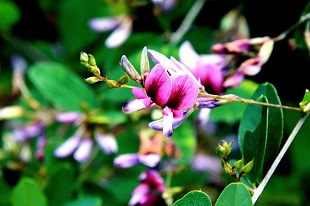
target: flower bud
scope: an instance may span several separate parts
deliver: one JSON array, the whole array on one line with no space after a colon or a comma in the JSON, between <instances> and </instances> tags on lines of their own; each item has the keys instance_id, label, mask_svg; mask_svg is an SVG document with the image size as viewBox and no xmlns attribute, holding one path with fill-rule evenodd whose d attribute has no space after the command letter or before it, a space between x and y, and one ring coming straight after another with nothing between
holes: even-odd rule
<instances>
[{"instance_id":1,"label":"flower bud","mask_svg":"<svg viewBox=\"0 0 310 206\"><path fill-rule=\"evenodd\" d=\"M225 157L226 149L220 145L218 145L218 147L216 149L216 154L220 156L221 158Z\"/></svg>"},{"instance_id":2,"label":"flower bud","mask_svg":"<svg viewBox=\"0 0 310 206\"><path fill-rule=\"evenodd\" d=\"M96 63L96 61L94 57L92 56L94 55L88 54L89 60L88 59L88 64L91 66L97 66Z\"/></svg>"},{"instance_id":3,"label":"flower bud","mask_svg":"<svg viewBox=\"0 0 310 206\"><path fill-rule=\"evenodd\" d=\"M83 80L89 84L93 84L101 80L97 77L94 76L90 77L86 79Z\"/></svg>"},{"instance_id":4,"label":"flower bud","mask_svg":"<svg viewBox=\"0 0 310 206\"><path fill-rule=\"evenodd\" d=\"M106 80L106 82L107 86L111 89L114 88L118 88L118 83L114 80Z\"/></svg>"},{"instance_id":5,"label":"flower bud","mask_svg":"<svg viewBox=\"0 0 310 206\"><path fill-rule=\"evenodd\" d=\"M24 114L24 111L22 107L18 106L10 106L0 109L0 120L3 119L8 119L20 117Z\"/></svg>"},{"instance_id":6,"label":"flower bud","mask_svg":"<svg viewBox=\"0 0 310 206\"><path fill-rule=\"evenodd\" d=\"M259 51L258 57L259 55L262 58L262 62L265 63L267 62L272 52L273 48L274 42L273 40L268 40L270 41L265 42L261 47Z\"/></svg>"},{"instance_id":7,"label":"flower bud","mask_svg":"<svg viewBox=\"0 0 310 206\"><path fill-rule=\"evenodd\" d=\"M129 76L131 78L137 82L137 83L141 84L142 77L140 75L129 61L125 55L124 54L121 58L120 65L124 72L126 72Z\"/></svg>"},{"instance_id":8,"label":"flower bud","mask_svg":"<svg viewBox=\"0 0 310 206\"><path fill-rule=\"evenodd\" d=\"M118 83L122 85L127 84L130 80L130 78L126 72L125 75L122 76L118 81Z\"/></svg>"},{"instance_id":9,"label":"flower bud","mask_svg":"<svg viewBox=\"0 0 310 206\"><path fill-rule=\"evenodd\" d=\"M150 67L148 57L148 52L147 47L144 47L141 54L141 59L140 64L141 68L139 69L141 69L142 79L146 78L145 77L145 75L147 75L150 71Z\"/></svg>"},{"instance_id":10,"label":"flower bud","mask_svg":"<svg viewBox=\"0 0 310 206\"><path fill-rule=\"evenodd\" d=\"M244 175L249 172L251 172L249 171L253 168L254 164L254 159L253 159L245 165L240 172L240 177Z\"/></svg>"},{"instance_id":11,"label":"flower bud","mask_svg":"<svg viewBox=\"0 0 310 206\"><path fill-rule=\"evenodd\" d=\"M232 165L232 170L234 170L234 171L239 169L240 168L244 165L244 161L243 158L234 163L233 167Z\"/></svg>"},{"instance_id":12,"label":"flower bud","mask_svg":"<svg viewBox=\"0 0 310 206\"><path fill-rule=\"evenodd\" d=\"M89 58L88 57L87 53L83 52L81 52L80 55L80 59L81 63L88 63Z\"/></svg>"}]
</instances>

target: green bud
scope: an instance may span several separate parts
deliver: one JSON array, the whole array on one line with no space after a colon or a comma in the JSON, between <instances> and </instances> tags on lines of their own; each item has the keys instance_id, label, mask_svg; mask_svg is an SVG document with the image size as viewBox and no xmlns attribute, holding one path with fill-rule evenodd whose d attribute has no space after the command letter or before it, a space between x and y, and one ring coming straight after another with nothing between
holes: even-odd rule
<instances>
[{"instance_id":1,"label":"green bud","mask_svg":"<svg viewBox=\"0 0 310 206\"><path fill-rule=\"evenodd\" d=\"M9 119L21 117L24 113L25 112L23 108L19 106L9 106L5 107L1 109L0 110L0 120L3 119Z\"/></svg>"},{"instance_id":2,"label":"green bud","mask_svg":"<svg viewBox=\"0 0 310 206\"><path fill-rule=\"evenodd\" d=\"M124 54L121 58L120 65L124 72L128 74L130 78L131 78L137 82L137 83L141 84L142 80L142 77L140 75L133 66L125 55Z\"/></svg>"},{"instance_id":3,"label":"green bud","mask_svg":"<svg viewBox=\"0 0 310 206\"><path fill-rule=\"evenodd\" d=\"M94 55L88 54L89 60L88 59L88 64L91 66L97 66L96 63L96 61L94 57L92 56Z\"/></svg>"},{"instance_id":4,"label":"green bud","mask_svg":"<svg viewBox=\"0 0 310 206\"><path fill-rule=\"evenodd\" d=\"M232 174L233 170L232 172L232 168L228 163L224 163L223 166L224 172L228 174Z\"/></svg>"},{"instance_id":5,"label":"green bud","mask_svg":"<svg viewBox=\"0 0 310 206\"><path fill-rule=\"evenodd\" d=\"M130 78L126 72L125 75L122 76L118 81L118 83L122 85L127 84L130 80Z\"/></svg>"},{"instance_id":6,"label":"green bud","mask_svg":"<svg viewBox=\"0 0 310 206\"><path fill-rule=\"evenodd\" d=\"M114 80L106 80L106 82L107 86L111 89L114 88L118 88L118 83Z\"/></svg>"},{"instance_id":7,"label":"green bud","mask_svg":"<svg viewBox=\"0 0 310 206\"><path fill-rule=\"evenodd\" d=\"M148 58L147 47L144 47L141 54L141 59L140 64L141 68L140 68L142 76L143 80L145 76L145 74L151 73L150 72L150 67Z\"/></svg>"},{"instance_id":8,"label":"green bud","mask_svg":"<svg viewBox=\"0 0 310 206\"><path fill-rule=\"evenodd\" d=\"M83 64L88 63L89 58L88 57L87 53L83 52L81 52L80 55L80 59L81 63L85 63Z\"/></svg>"},{"instance_id":9,"label":"green bud","mask_svg":"<svg viewBox=\"0 0 310 206\"><path fill-rule=\"evenodd\" d=\"M85 78L85 82L87 82L89 84L93 84L101 80L97 77L95 76L91 76L93 77L90 77L86 79Z\"/></svg>"},{"instance_id":10,"label":"green bud","mask_svg":"<svg viewBox=\"0 0 310 206\"><path fill-rule=\"evenodd\" d=\"M236 171L237 170L243 166L244 164L244 162L243 157L240 161L239 159L237 162L236 161L232 167L232 170Z\"/></svg>"},{"instance_id":11,"label":"green bud","mask_svg":"<svg viewBox=\"0 0 310 206\"><path fill-rule=\"evenodd\" d=\"M254 159L253 159L245 165L241 170L240 172L240 176L242 176L249 172L251 172L249 171L253 168L254 164Z\"/></svg>"},{"instance_id":12,"label":"green bud","mask_svg":"<svg viewBox=\"0 0 310 206\"><path fill-rule=\"evenodd\" d=\"M221 158L225 157L226 151L226 149L220 145L218 145L216 149L216 154L220 156Z\"/></svg>"}]
</instances>

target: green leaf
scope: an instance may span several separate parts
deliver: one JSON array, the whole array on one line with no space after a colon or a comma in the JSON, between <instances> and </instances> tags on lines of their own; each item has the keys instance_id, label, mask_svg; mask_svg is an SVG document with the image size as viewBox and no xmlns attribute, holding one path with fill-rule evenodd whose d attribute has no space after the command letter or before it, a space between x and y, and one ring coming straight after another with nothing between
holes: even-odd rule
<instances>
[{"instance_id":1,"label":"green leaf","mask_svg":"<svg viewBox=\"0 0 310 206\"><path fill-rule=\"evenodd\" d=\"M295 42L297 47L300 49L308 50L308 48L305 41L305 36L306 24L307 20L306 22L298 26L296 30L295 29L294 38ZM310 13L310 0L307 5L305 7L304 11L302 13L301 17L309 13Z\"/></svg>"},{"instance_id":2,"label":"green leaf","mask_svg":"<svg viewBox=\"0 0 310 206\"><path fill-rule=\"evenodd\" d=\"M68 202L70 203L65 204L65 206L100 206L102 205L102 201L100 197L95 197L85 196L87 197L83 197L78 199L74 201Z\"/></svg>"},{"instance_id":3,"label":"green leaf","mask_svg":"<svg viewBox=\"0 0 310 206\"><path fill-rule=\"evenodd\" d=\"M46 195L50 206L55 206L60 205L68 201L72 195L74 191L75 187L75 183L76 181L74 175L74 171L73 167L68 164L60 164L53 168L53 169L50 173L45 190Z\"/></svg>"},{"instance_id":4,"label":"green leaf","mask_svg":"<svg viewBox=\"0 0 310 206\"><path fill-rule=\"evenodd\" d=\"M95 95L87 83L84 82L82 78L78 76L68 68L64 65L53 62L41 62L33 64L28 71L28 75L31 81L46 100L47 101L57 108L67 111L81 111L81 103L87 104L90 109L98 108L98 103Z\"/></svg>"},{"instance_id":5,"label":"green leaf","mask_svg":"<svg viewBox=\"0 0 310 206\"><path fill-rule=\"evenodd\" d=\"M190 121L187 121L182 124L182 125L175 129L174 128L174 133L172 137L175 141L176 145L177 145L178 149L180 149L182 156L178 161L181 164L189 164L191 161L195 152L196 148L196 144L197 144L195 135L192 124Z\"/></svg>"},{"instance_id":6,"label":"green leaf","mask_svg":"<svg viewBox=\"0 0 310 206\"><path fill-rule=\"evenodd\" d=\"M234 123L238 121L242 118L247 105L246 104L238 103L232 103L230 104L225 105L212 109L211 112L210 119L216 121L231 123ZM231 88L226 91L226 94L234 94L241 97L246 99L251 98L255 91L258 87L258 84L250 80L244 80L240 86L236 88Z\"/></svg>"},{"instance_id":7,"label":"green leaf","mask_svg":"<svg viewBox=\"0 0 310 206\"><path fill-rule=\"evenodd\" d=\"M253 205L249 191L247 189L243 183L231 183L226 187L220 195L215 204L215 206L251 206Z\"/></svg>"},{"instance_id":8,"label":"green leaf","mask_svg":"<svg viewBox=\"0 0 310 206\"><path fill-rule=\"evenodd\" d=\"M252 183L255 183L262 169L264 157L265 157L266 144L267 140L267 128L268 118L267 120L268 111L267 107L265 107L258 105L249 105L245 114L245 116L242 120L240 124L239 130L239 134L243 132L243 135L239 137L243 144L240 144L240 148L243 155L245 164L249 162L254 159L254 164L252 169L247 176ZM267 102L266 96L262 96L256 100L262 102Z\"/></svg>"},{"instance_id":9,"label":"green leaf","mask_svg":"<svg viewBox=\"0 0 310 206\"><path fill-rule=\"evenodd\" d=\"M1 205L6 206L4 205L9 205L9 200L11 189L10 187L4 179L0 176L0 204Z\"/></svg>"},{"instance_id":10,"label":"green leaf","mask_svg":"<svg viewBox=\"0 0 310 206\"><path fill-rule=\"evenodd\" d=\"M201 191L195 190L188 193L183 197L175 202L173 205L174 206L212 206L211 200L210 200L209 196L205 193Z\"/></svg>"},{"instance_id":11,"label":"green leaf","mask_svg":"<svg viewBox=\"0 0 310 206\"><path fill-rule=\"evenodd\" d=\"M27 177L21 179L17 185L13 190L11 198L12 205L15 206L19 206L23 205L24 206L46 206L47 202L45 197L43 193L40 189L39 187L39 183L35 180Z\"/></svg>"},{"instance_id":12,"label":"green leaf","mask_svg":"<svg viewBox=\"0 0 310 206\"><path fill-rule=\"evenodd\" d=\"M0 30L4 29L5 28L13 26L16 23L20 20L20 16L21 16L20 12L17 6L14 2L10 1L3 0L1 1L0 2L0 17L1 15L0 22Z\"/></svg>"}]
</instances>

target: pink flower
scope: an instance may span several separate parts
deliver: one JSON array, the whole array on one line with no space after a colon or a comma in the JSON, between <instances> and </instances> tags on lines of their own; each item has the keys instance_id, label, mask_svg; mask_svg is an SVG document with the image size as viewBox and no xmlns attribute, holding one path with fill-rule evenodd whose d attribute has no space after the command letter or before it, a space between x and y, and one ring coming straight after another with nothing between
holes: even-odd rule
<instances>
[{"instance_id":1,"label":"pink flower","mask_svg":"<svg viewBox=\"0 0 310 206\"><path fill-rule=\"evenodd\" d=\"M163 132L165 137L170 137L173 133L172 129L173 119L183 119L183 111L191 109L195 104L199 89L199 83L191 73L180 63L173 59L170 60L163 55L150 49L149 52L153 60L156 64L151 71L146 77L144 87L144 89L138 88L133 88L133 93L137 99L133 101L125 103L122 110L126 113L131 113L141 109L150 108L154 105L156 105L162 108L163 120Z\"/></svg>"}]
</instances>

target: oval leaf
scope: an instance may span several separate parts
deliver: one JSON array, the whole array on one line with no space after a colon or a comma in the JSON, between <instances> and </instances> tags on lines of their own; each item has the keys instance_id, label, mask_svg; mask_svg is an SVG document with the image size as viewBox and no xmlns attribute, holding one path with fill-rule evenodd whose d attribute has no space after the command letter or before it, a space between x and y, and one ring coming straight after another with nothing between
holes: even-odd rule
<instances>
[{"instance_id":1,"label":"oval leaf","mask_svg":"<svg viewBox=\"0 0 310 206\"><path fill-rule=\"evenodd\" d=\"M11 199L12 203L13 206L21 206L19 205L28 206L46 206L47 202L45 197L42 191L40 190L38 182L30 178L22 178L14 189L12 193Z\"/></svg>"},{"instance_id":2,"label":"oval leaf","mask_svg":"<svg viewBox=\"0 0 310 206\"><path fill-rule=\"evenodd\" d=\"M55 106L56 108L68 111L81 111L81 104L87 104L90 109L97 108L98 104L95 94L93 92L83 80L68 68L64 65L53 62L40 62L31 66L28 71L28 75L31 81L46 100Z\"/></svg>"},{"instance_id":3,"label":"oval leaf","mask_svg":"<svg viewBox=\"0 0 310 206\"><path fill-rule=\"evenodd\" d=\"M231 183L226 187L220 195L215 204L215 206L251 206L253 205L249 191L247 189L243 183Z\"/></svg>"},{"instance_id":4,"label":"oval leaf","mask_svg":"<svg viewBox=\"0 0 310 206\"><path fill-rule=\"evenodd\" d=\"M197 205L206 206L212 206L211 200L210 199L208 195L201 191L195 190L188 193L183 197L175 202L173 205L174 206L199 206Z\"/></svg>"}]
</instances>

